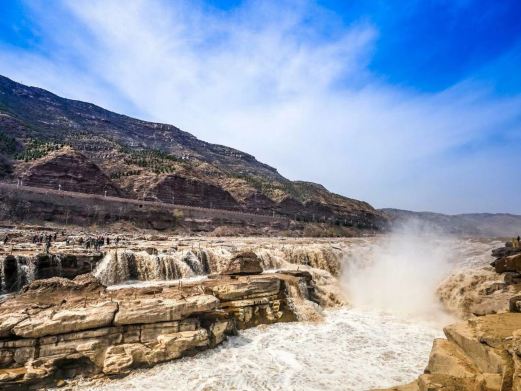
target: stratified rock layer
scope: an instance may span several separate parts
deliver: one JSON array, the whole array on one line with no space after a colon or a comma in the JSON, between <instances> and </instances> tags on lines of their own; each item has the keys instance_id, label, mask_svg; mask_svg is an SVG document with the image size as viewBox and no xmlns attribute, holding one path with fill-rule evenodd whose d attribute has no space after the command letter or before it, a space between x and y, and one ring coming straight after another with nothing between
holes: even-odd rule
<instances>
[{"instance_id":1,"label":"stratified rock layer","mask_svg":"<svg viewBox=\"0 0 521 391\"><path fill-rule=\"evenodd\" d=\"M123 191L113 184L104 172L95 164L90 161L82 154L69 148L65 148L62 150L51 154L45 158L39 160L32 164L24 171L19 174L26 186L31 186L83 193L116 196L124 196Z\"/></svg>"},{"instance_id":2,"label":"stratified rock layer","mask_svg":"<svg viewBox=\"0 0 521 391\"><path fill-rule=\"evenodd\" d=\"M149 288L127 288L109 291L92 276L80 276L72 281L57 277L32 283L20 294L0 303L0 389L24 389L41 386L78 375L125 375L133 368L150 366L215 346L239 329L282 321L297 321L296 305L301 301L314 298L312 282L309 273L292 272L288 274L281 272L274 274L239 276L218 276L198 283Z\"/></svg>"},{"instance_id":3,"label":"stratified rock layer","mask_svg":"<svg viewBox=\"0 0 521 391\"><path fill-rule=\"evenodd\" d=\"M428 364L423 374L414 382L408 385L391 388L387 390L410 390L429 391L433 390L454 391L492 391L521 390L521 314L503 313L501 314L489 315L465 322L448 326L444 330L447 339L438 339L434 341Z\"/></svg>"}]
</instances>

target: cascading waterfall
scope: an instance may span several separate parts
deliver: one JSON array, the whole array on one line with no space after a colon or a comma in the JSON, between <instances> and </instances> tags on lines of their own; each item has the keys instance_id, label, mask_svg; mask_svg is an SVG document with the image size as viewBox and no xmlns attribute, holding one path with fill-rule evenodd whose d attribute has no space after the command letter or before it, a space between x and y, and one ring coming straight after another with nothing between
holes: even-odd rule
<instances>
[{"instance_id":1,"label":"cascading waterfall","mask_svg":"<svg viewBox=\"0 0 521 391\"><path fill-rule=\"evenodd\" d=\"M105 285L112 285L134 280L143 281L166 280L173 280L192 277L207 274L211 271L209 260L211 258L207 252L202 251L192 252L191 250L185 251L178 251L171 253L150 254L145 251L139 251L135 252L128 250L122 251L114 250L107 253L94 271L94 275Z\"/></svg>"},{"instance_id":2,"label":"cascading waterfall","mask_svg":"<svg viewBox=\"0 0 521 391\"><path fill-rule=\"evenodd\" d=\"M109 251L95 269L94 274L106 286L124 284L130 281L164 281L191 278L216 273L220 273L227 269L230 261L234 254L241 251L252 251L257 254L265 271L276 269L297 269L309 271L313 277L316 284L316 294L323 306L336 306L346 303L336 277L340 272L341 264L343 257L343 249L330 246L326 244L309 244L305 246L255 246L238 248L227 246L219 246L204 248L193 248L184 250L164 252L151 251L113 250Z\"/></svg>"},{"instance_id":3,"label":"cascading waterfall","mask_svg":"<svg viewBox=\"0 0 521 391\"><path fill-rule=\"evenodd\" d=\"M60 255L38 255L34 256L10 255L3 258L0 263L0 287L2 294L19 291L24 286L38 278L38 272L42 260L48 261L48 273L52 276L62 276L62 260Z\"/></svg>"}]
</instances>

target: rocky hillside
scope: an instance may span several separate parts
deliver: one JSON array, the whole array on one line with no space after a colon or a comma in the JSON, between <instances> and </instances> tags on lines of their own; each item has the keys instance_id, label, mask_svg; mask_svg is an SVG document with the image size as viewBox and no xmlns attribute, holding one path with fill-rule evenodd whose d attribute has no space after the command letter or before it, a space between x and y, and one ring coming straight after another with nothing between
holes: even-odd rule
<instances>
[{"instance_id":1,"label":"rocky hillside","mask_svg":"<svg viewBox=\"0 0 521 391\"><path fill-rule=\"evenodd\" d=\"M435 229L451 234L486 237L512 237L521 234L521 216L510 214L499 214L483 213L469 214L447 215L438 213L426 212L417 212L395 209L380 209L381 212L386 214L394 224L402 224L412 220L418 220L431 226Z\"/></svg>"},{"instance_id":2,"label":"rocky hillside","mask_svg":"<svg viewBox=\"0 0 521 391\"><path fill-rule=\"evenodd\" d=\"M147 122L111 112L89 103L65 99L39 88L29 87L0 76L0 178L12 181L22 177L24 184L57 189L60 185L67 190L100 194L108 193L138 199L157 200L187 205L238 210L270 214L274 212L304 221L328 221L335 224L363 228L376 228L385 226L386 218L367 203L330 193L323 186L307 182L289 180L280 175L276 169L258 161L251 155L228 147L207 143L171 125Z\"/></svg>"}]
</instances>

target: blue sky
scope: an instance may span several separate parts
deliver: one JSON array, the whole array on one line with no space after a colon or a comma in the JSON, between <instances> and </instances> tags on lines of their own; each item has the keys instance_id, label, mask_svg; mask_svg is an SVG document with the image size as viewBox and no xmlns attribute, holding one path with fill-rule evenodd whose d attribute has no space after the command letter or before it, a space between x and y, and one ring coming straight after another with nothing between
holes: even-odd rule
<instances>
[{"instance_id":1,"label":"blue sky","mask_svg":"<svg viewBox=\"0 0 521 391\"><path fill-rule=\"evenodd\" d=\"M378 207L392 207L453 213L486 211L521 213L521 180L521 142L521 2L517 0L487 1L468 0L334 1L165 1L159 0L113 1L0 1L0 73L23 83L39 86L67 97L94 102L109 109L150 120L175 124L203 139L239 148L274 166L290 178L320 182L333 191L368 201Z\"/></svg>"}]
</instances>

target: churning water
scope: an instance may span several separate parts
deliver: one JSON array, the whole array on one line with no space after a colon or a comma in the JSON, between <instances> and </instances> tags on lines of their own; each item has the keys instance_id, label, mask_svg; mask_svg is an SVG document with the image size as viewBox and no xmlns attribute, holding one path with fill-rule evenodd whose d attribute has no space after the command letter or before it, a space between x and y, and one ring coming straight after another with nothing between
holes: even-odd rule
<instances>
[{"instance_id":1,"label":"churning water","mask_svg":"<svg viewBox=\"0 0 521 391\"><path fill-rule=\"evenodd\" d=\"M103 390L198 390L202 391L233 390L255 391L264 390L364 390L412 381L425 368L433 338L441 336L440 329L428 323L406 320L388 314L344 308L337 310L326 311L325 321L318 323L287 323L255 328L242 331L239 336L230 338L218 348L149 369L136 371L126 378L92 386L84 385L80 389Z\"/></svg>"},{"instance_id":2,"label":"churning water","mask_svg":"<svg viewBox=\"0 0 521 391\"><path fill-rule=\"evenodd\" d=\"M326 311L323 322L313 323L308 322L277 324L240 331L240 336L230 338L217 348L148 369L136 371L124 379L105 381L101 383L79 383L78 388L84 390L198 390L202 391L227 390L366 390L410 382L421 374L427 363L433 339L442 336L442 324L433 322L428 313L438 318L440 307L434 304L436 285L443 276L455 269L487 265L490 260L490 250L500 243L494 241L437 239L426 237L407 239L401 236L397 238L379 238L376 243L371 239L360 241L346 250L343 261L345 273L342 279L352 306Z\"/></svg>"}]
</instances>

